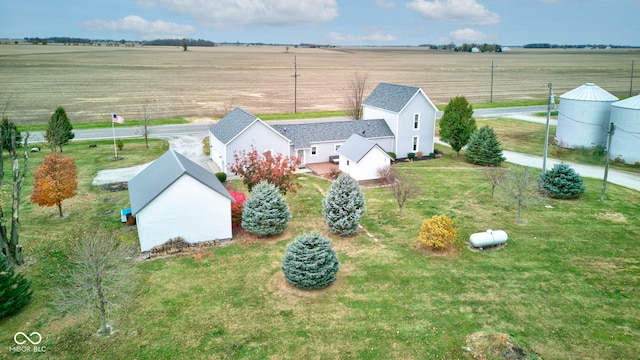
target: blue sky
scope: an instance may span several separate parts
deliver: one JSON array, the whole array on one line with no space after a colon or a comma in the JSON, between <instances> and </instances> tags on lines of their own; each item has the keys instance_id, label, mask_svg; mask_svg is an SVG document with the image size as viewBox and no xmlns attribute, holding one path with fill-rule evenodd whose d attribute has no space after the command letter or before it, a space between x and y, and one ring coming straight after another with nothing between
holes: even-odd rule
<instances>
[{"instance_id":1,"label":"blue sky","mask_svg":"<svg viewBox=\"0 0 640 360\"><path fill-rule=\"evenodd\" d=\"M312 43L339 45L406 45L484 42L506 45L523 45L528 43L545 42L556 44L607 44L640 46L640 0L414 0L406 1L384 0L92 0L22 0L16 1L0 0L0 38L11 38L65 36L98 39L150 40L160 38L189 38L210 40L216 42Z\"/></svg>"}]
</instances>

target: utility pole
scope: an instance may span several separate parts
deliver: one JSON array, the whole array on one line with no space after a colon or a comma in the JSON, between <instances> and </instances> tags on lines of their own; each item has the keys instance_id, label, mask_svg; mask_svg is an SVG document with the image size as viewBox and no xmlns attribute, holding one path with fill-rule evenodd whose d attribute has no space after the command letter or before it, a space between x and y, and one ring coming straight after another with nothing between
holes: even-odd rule
<instances>
[{"instance_id":1,"label":"utility pole","mask_svg":"<svg viewBox=\"0 0 640 360\"><path fill-rule=\"evenodd\" d=\"M633 89L633 85L634 69L634 60L632 60L631 69L630 87L629 96L630 98L633 94L632 93Z\"/></svg>"},{"instance_id":2,"label":"utility pole","mask_svg":"<svg viewBox=\"0 0 640 360\"><path fill-rule=\"evenodd\" d=\"M294 113L297 113L297 77L301 75L298 75L297 72L297 65L296 56L294 56L294 75L292 75L294 78Z\"/></svg>"},{"instance_id":3,"label":"utility pole","mask_svg":"<svg viewBox=\"0 0 640 360\"><path fill-rule=\"evenodd\" d=\"M490 98L490 103L492 103L493 92L493 88L494 70L494 62L492 59L491 66L491 73Z\"/></svg>"},{"instance_id":4,"label":"utility pole","mask_svg":"<svg viewBox=\"0 0 640 360\"><path fill-rule=\"evenodd\" d=\"M548 148L549 137L550 117L551 112L552 92L552 83L549 83L548 86L549 90L548 95L547 110L546 127L543 158L542 173L544 175L546 171L546 167Z\"/></svg>"},{"instance_id":5,"label":"utility pole","mask_svg":"<svg viewBox=\"0 0 640 360\"><path fill-rule=\"evenodd\" d=\"M606 193L606 187L608 175L609 165L610 151L612 136L614 132L615 128L614 124L615 123L611 122L608 134L608 138L606 150L605 169L603 182L601 194L600 199L601 202L604 201L605 191Z\"/></svg>"}]
</instances>

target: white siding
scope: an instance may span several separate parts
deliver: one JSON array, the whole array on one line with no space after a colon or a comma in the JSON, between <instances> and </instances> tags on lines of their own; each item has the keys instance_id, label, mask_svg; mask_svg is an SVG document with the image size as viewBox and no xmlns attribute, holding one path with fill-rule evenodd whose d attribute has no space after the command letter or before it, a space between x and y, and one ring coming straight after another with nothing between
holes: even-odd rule
<instances>
[{"instance_id":1,"label":"white siding","mask_svg":"<svg viewBox=\"0 0 640 360\"><path fill-rule=\"evenodd\" d=\"M225 163L226 159L224 155L226 151L226 146L220 141L209 131L210 152L210 156L214 163L218 165L219 168L225 171Z\"/></svg>"},{"instance_id":2,"label":"white siding","mask_svg":"<svg viewBox=\"0 0 640 360\"><path fill-rule=\"evenodd\" d=\"M313 156L311 154L310 149L305 150L306 162L307 163L329 162L329 156L337 156L338 154L335 150L335 145L339 144L341 146L346 142L346 138L344 141L335 141L323 143L311 143L311 146L315 146L317 149L317 155ZM386 138L376 138L368 139L374 142L381 146L385 151L393 151L393 146L394 140L388 137Z\"/></svg>"},{"instance_id":3,"label":"white siding","mask_svg":"<svg viewBox=\"0 0 640 360\"><path fill-rule=\"evenodd\" d=\"M377 108L371 107L365 105L363 108L363 119L384 119L387 124L394 135L397 135L398 127L398 114L390 111ZM397 153L397 142L393 141L392 147L383 147L385 150Z\"/></svg>"},{"instance_id":4,"label":"white siding","mask_svg":"<svg viewBox=\"0 0 640 360\"><path fill-rule=\"evenodd\" d=\"M286 139L266 124L260 121L256 121L229 143L226 148L226 164L224 171L230 174L228 167L234 163L234 152L251 151L251 146L255 147L258 152L262 153L268 149L274 154L281 153L286 156L291 155L289 143Z\"/></svg>"},{"instance_id":5,"label":"white siding","mask_svg":"<svg viewBox=\"0 0 640 360\"><path fill-rule=\"evenodd\" d=\"M338 144L342 145L346 140L345 141L341 141L317 143L311 143L311 147L312 146L317 148L317 155L311 155L310 149L306 151L306 163L328 162L330 156L338 155L338 153L334 151L335 145Z\"/></svg>"},{"instance_id":6,"label":"white siding","mask_svg":"<svg viewBox=\"0 0 640 360\"><path fill-rule=\"evenodd\" d=\"M402 110L400 113L396 113L381 109L365 106L363 108L363 119L384 119L396 137L392 147L386 147L380 144L386 151L392 151L396 153L399 158L406 157L409 152L412 152L412 140L413 136L419 136L419 151L421 151L426 155L434 151L435 125L437 109L420 91ZM415 114L419 114L420 120L419 129L413 128Z\"/></svg>"},{"instance_id":7,"label":"white siding","mask_svg":"<svg viewBox=\"0 0 640 360\"><path fill-rule=\"evenodd\" d=\"M358 162L349 159L342 155L340 157L339 170L348 174L358 181L375 179L379 178L378 171L381 168L390 165L390 159L386 153L381 148L375 147L370 151Z\"/></svg>"},{"instance_id":8,"label":"white siding","mask_svg":"<svg viewBox=\"0 0 640 360\"><path fill-rule=\"evenodd\" d=\"M174 183L140 211L136 217L141 251L146 251L171 239L179 236L191 243L220 239L228 239L232 237L231 222L231 201L188 175L183 175Z\"/></svg>"},{"instance_id":9,"label":"white siding","mask_svg":"<svg viewBox=\"0 0 640 360\"><path fill-rule=\"evenodd\" d=\"M421 151L426 155L434 151L435 122L435 117L436 113L427 99L419 93L412 100L402 111L399 115L399 122L396 137L396 153L399 158L406 157L409 152ZM419 129L414 129L414 116L416 113L420 114L420 124ZM419 140L417 151L413 151L412 146L414 136L418 136Z\"/></svg>"}]
</instances>

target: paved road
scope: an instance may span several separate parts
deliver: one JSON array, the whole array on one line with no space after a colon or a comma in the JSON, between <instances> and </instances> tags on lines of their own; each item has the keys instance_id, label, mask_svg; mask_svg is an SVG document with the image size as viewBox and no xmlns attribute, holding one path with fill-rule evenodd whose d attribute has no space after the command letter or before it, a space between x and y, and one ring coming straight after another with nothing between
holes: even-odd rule
<instances>
[{"instance_id":1,"label":"paved road","mask_svg":"<svg viewBox=\"0 0 640 360\"><path fill-rule=\"evenodd\" d=\"M193 124L150 126L150 136L155 138L170 139L175 139L181 136L206 136L213 122ZM531 113L545 111L547 106L529 106L521 107L474 110L474 117L506 117L518 119L525 121L545 122L547 120L531 116ZM608 177L609 182L640 191L640 176L632 173L610 169ZM542 157L507 151L503 152L508 162L531 167L542 168ZM75 140L113 139L112 129L75 130ZM566 162L571 165L581 176L602 179L604 175L604 167L584 165ZM116 138L140 138L142 133L140 128L122 127L115 127ZM337 121L347 120L343 118L331 118L295 120L277 120L276 123L281 124L306 122ZM42 141L43 133L33 133L29 139L33 142ZM552 168L554 164L561 163L559 159L547 158L548 169Z\"/></svg>"}]
</instances>

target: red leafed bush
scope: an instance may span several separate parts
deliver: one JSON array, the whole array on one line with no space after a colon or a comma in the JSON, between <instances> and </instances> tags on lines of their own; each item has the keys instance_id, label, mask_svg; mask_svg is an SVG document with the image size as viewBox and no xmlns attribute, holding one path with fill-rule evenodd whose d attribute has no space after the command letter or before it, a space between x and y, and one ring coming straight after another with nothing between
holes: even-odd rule
<instances>
[{"instance_id":1,"label":"red leafed bush","mask_svg":"<svg viewBox=\"0 0 640 360\"><path fill-rule=\"evenodd\" d=\"M236 175L240 175L249 192L252 192L254 186L261 182L266 182L274 185L283 196L288 192L295 193L297 189L301 187L301 184L295 181L299 175L294 173L297 168L301 163L300 157L294 156L285 156L281 153L273 154L269 151L261 154L253 146L250 152L244 151L238 152L234 152L234 164L229 166L229 170Z\"/></svg>"},{"instance_id":2,"label":"red leafed bush","mask_svg":"<svg viewBox=\"0 0 640 360\"><path fill-rule=\"evenodd\" d=\"M245 201L247 198L244 193L233 190L229 190L229 192L235 201L231 206L232 226L233 229L239 229L242 219L243 206Z\"/></svg>"}]
</instances>

